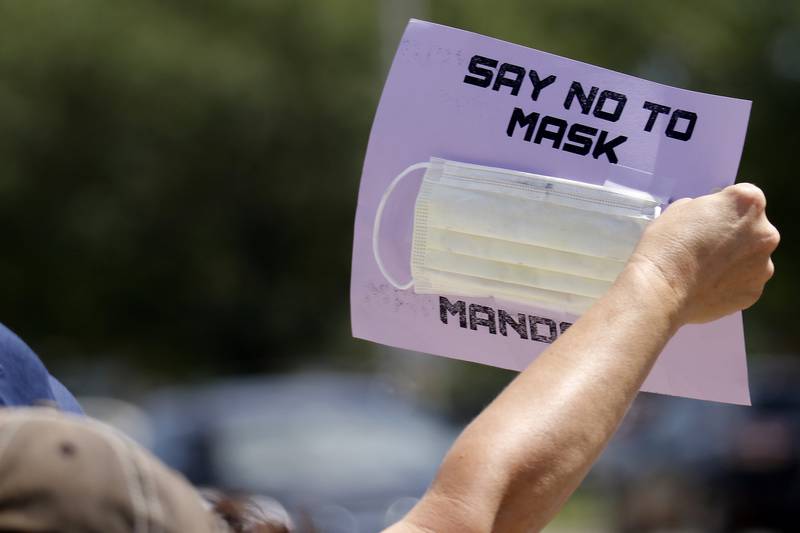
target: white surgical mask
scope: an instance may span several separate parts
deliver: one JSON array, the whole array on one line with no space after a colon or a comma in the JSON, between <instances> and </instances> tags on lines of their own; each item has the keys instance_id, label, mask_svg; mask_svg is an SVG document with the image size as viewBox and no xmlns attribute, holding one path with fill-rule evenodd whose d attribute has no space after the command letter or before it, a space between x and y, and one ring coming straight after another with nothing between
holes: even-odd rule
<instances>
[{"instance_id":1,"label":"white surgical mask","mask_svg":"<svg viewBox=\"0 0 800 533\"><path fill-rule=\"evenodd\" d=\"M398 289L414 288L417 294L438 294L468 297L490 297L580 314L608 290L634 249L646 225L660 213L659 201L646 193L509 170L431 158L430 162L411 165L391 182L379 204L373 230L373 249L376 261L385 278ZM412 281L401 283L388 273L380 257L378 246L381 218L387 199L400 180L420 169L426 170L416 201L411 256Z\"/></svg>"}]
</instances>

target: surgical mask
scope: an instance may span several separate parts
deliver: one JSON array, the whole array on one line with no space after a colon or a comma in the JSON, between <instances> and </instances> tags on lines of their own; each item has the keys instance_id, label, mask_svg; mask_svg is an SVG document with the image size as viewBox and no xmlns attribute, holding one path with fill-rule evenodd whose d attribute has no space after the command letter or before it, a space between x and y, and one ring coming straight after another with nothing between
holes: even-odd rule
<instances>
[{"instance_id":1,"label":"surgical mask","mask_svg":"<svg viewBox=\"0 0 800 533\"><path fill-rule=\"evenodd\" d=\"M467 297L491 297L580 315L608 290L630 256L648 223L660 214L660 202L646 193L503 169L432 158L429 163L418 163L407 168L391 182L379 203L373 229L373 250L380 272L397 289L413 289L418 294L437 294ZM416 199L410 264L412 279L405 283L398 282L386 269L379 252L380 223L387 199L399 182L418 169L426 171Z\"/></svg>"}]
</instances>

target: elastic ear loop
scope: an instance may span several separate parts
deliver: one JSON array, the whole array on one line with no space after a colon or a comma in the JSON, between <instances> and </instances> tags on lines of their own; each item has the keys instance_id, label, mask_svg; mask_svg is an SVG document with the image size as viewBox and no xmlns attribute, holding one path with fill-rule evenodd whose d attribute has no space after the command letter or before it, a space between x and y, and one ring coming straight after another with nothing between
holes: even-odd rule
<instances>
[{"instance_id":1,"label":"elastic ear loop","mask_svg":"<svg viewBox=\"0 0 800 533\"><path fill-rule=\"evenodd\" d=\"M414 171L422 169L429 169L430 163L425 162L411 165L394 178L384 193L379 203L375 217L372 238L372 245L374 257L380 271L387 281L396 288L401 290L405 290L411 287L415 283L413 279L406 283L402 284L395 280L387 271L380 255L378 247L381 221L384 209L388 199L391 194L400 181Z\"/></svg>"}]
</instances>

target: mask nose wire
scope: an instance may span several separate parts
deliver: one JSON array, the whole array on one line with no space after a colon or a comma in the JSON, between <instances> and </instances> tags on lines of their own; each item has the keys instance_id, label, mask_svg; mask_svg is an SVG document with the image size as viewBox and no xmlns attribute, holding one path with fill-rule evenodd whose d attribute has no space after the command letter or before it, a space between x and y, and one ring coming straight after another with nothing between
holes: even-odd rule
<instances>
[{"instance_id":1,"label":"mask nose wire","mask_svg":"<svg viewBox=\"0 0 800 533\"><path fill-rule=\"evenodd\" d=\"M387 281L396 288L402 290L409 289L414 283L413 279L404 284L397 281L393 276L389 274L382 260L379 250L379 243L380 227L384 209L389 197L400 181L411 173L417 170L429 168L430 164L426 162L414 164L408 167L395 177L384 192L378 205L374 221L372 239L372 247L374 257L380 271Z\"/></svg>"}]
</instances>

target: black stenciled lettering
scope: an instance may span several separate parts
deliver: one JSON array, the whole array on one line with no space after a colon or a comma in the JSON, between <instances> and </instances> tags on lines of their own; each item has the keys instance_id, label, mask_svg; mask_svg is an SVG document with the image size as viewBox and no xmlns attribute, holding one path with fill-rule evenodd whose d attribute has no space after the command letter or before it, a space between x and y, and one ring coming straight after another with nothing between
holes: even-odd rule
<instances>
[{"instance_id":1,"label":"black stenciled lettering","mask_svg":"<svg viewBox=\"0 0 800 533\"><path fill-rule=\"evenodd\" d=\"M515 107L507 128L507 135L512 138L514 130L517 126L521 127L528 127L523 138L527 141L531 141L533 135L535 131L536 125L540 115L536 111L526 115L521 108Z\"/></svg>"},{"instance_id":2,"label":"black stenciled lettering","mask_svg":"<svg viewBox=\"0 0 800 533\"><path fill-rule=\"evenodd\" d=\"M543 139L548 139L553 141L553 148L558 149L560 146L564 136L567 126L567 122L564 120L556 117L548 116L543 117L533 142L540 145ZM548 129L549 126L553 126L557 129L553 130Z\"/></svg>"},{"instance_id":3,"label":"black stenciled lettering","mask_svg":"<svg viewBox=\"0 0 800 533\"><path fill-rule=\"evenodd\" d=\"M551 319L543 317L529 315L531 340L546 343L551 343L555 341L557 337L557 330L555 321ZM547 328L547 334L541 334L538 328L539 324Z\"/></svg>"},{"instance_id":4,"label":"black stenciled lettering","mask_svg":"<svg viewBox=\"0 0 800 533\"><path fill-rule=\"evenodd\" d=\"M546 87L554 83L557 79L555 75L550 75L545 78L540 79L538 73L532 69L527 73L533 85L532 93L531 94L531 98L533 101L537 101L541 91Z\"/></svg>"},{"instance_id":5,"label":"black stenciled lettering","mask_svg":"<svg viewBox=\"0 0 800 533\"><path fill-rule=\"evenodd\" d=\"M583 156L585 156L590 153L592 145L594 141L593 137L597 134L598 130L592 127L579 124L573 124L568 131L567 136L568 142L564 144L563 149L565 151Z\"/></svg>"},{"instance_id":6,"label":"black stenciled lettering","mask_svg":"<svg viewBox=\"0 0 800 533\"><path fill-rule=\"evenodd\" d=\"M612 122L618 121L627 101L627 97L623 94L611 91L605 90L601 92L593 112L594 116L598 118ZM604 104L609 100L616 102L613 112L604 111Z\"/></svg>"},{"instance_id":7,"label":"black stenciled lettering","mask_svg":"<svg viewBox=\"0 0 800 533\"><path fill-rule=\"evenodd\" d=\"M466 83L485 88L490 86L494 75L493 69L498 66L498 61L493 59L478 55L474 55L471 59L468 68L468 72L474 75L466 75L463 81Z\"/></svg>"},{"instance_id":8,"label":"black stenciled lettering","mask_svg":"<svg viewBox=\"0 0 800 533\"><path fill-rule=\"evenodd\" d=\"M673 113L665 133L667 137L673 138L683 141L688 141L691 137L696 123L697 117L696 113L680 109L676 109ZM676 128L679 118L688 122L684 131L678 131Z\"/></svg>"},{"instance_id":9,"label":"black stenciled lettering","mask_svg":"<svg viewBox=\"0 0 800 533\"><path fill-rule=\"evenodd\" d=\"M516 322L505 310L500 309L498 312L498 322L501 335L507 336L507 326L509 326L523 339L528 339L526 315L523 313L518 313Z\"/></svg>"},{"instance_id":10,"label":"black stenciled lettering","mask_svg":"<svg viewBox=\"0 0 800 533\"><path fill-rule=\"evenodd\" d=\"M467 322L466 303L462 300L458 300L455 304L450 302L447 298L441 296L439 297L440 309L440 318L442 323L448 324L448 313L454 316L457 314L459 317L459 321L460 327L465 328L467 327Z\"/></svg>"},{"instance_id":11,"label":"black stenciled lettering","mask_svg":"<svg viewBox=\"0 0 800 533\"><path fill-rule=\"evenodd\" d=\"M496 335L499 324L500 334L505 337L509 337L509 329L513 329L521 340L531 340L548 344L554 342L559 334L563 334L572 324L564 321L557 324L555 320L546 317L529 315L522 313L511 313L505 310L476 304L467 304L463 299L452 302L444 296L440 296L440 319L446 325L450 315L459 317L460 327L466 329L468 322L470 330L479 331L483 328L490 334Z\"/></svg>"},{"instance_id":12,"label":"black stenciled lettering","mask_svg":"<svg viewBox=\"0 0 800 533\"><path fill-rule=\"evenodd\" d=\"M513 64L503 63L500 67L492 89L498 92L501 86L507 86L511 88L511 94L515 96L518 95L525 77L525 68ZM507 77L508 72L515 75L512 77Z\"/></svg>"},{"instance_id":13,"label":"black stenciled lettering","mask_svg":"<svg viewBox=\"0 0 800 533\"><path fill-rule=\"evenodd\" d=\"M598 91L597 87L592 86L588 95L584 91L583 87L579 82L573 81L568 92L564 102L564 108L568 110L571 108L573 101L576 97L580 105L582 114L589 114Z\"/></svg>"},{"instance_id":14,"label":"black stenciled lettering","mask_svg":"<svg viewBox=\"0 0 800 533\"><path fill-rule=\"evenodd\" d=\"M643 108L649 110L650 114L644 128L644 131L651 132L659 114L669 114L671 110L670 107L647 101L643 104Z\"/></svg>"},{"instance_id":15,"label":"black stenciled lettering","mask_svg":"<svg viewBox=\"0 0 800 533\"><path fill-rule=\"evenodd\" d=\"M592 155L596 160L602 155L606 155L609 161L614 164L618 163L618 158L613 149L628 140L626 136L619 136L607 142L608 131L601 131L594 149Z\"/></svg>"},{"instance_id":16,"label":"black stenciled lettering","mask_svg":"<svg viewBox=\"0 0 800 533\"><path fill-rule=\"evenodd\" d=\"M470 329L477 330L478 325L488 327L490 334L496 334L495 312L493 308L487 306L483 306L475 304L469 304L469 317ZM485 314L486 318L477 316L478 313Z\"/></svg>"}]
</instances>

